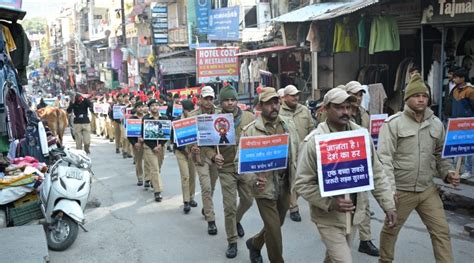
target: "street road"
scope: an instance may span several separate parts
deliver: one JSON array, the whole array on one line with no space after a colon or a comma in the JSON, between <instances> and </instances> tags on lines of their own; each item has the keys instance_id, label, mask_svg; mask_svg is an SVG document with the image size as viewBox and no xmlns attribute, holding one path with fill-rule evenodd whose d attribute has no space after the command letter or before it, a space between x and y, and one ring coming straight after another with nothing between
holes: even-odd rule
<instances>
[{"instance_id":1,"label":"street road","mask_svg":"<svg viewBox=\"0 0 474 263\"><path fill-rule=\"evenodd\" d=\"M259 231L262 225L255 202L241 222L247 234L238 243L239 252L235 259L225 259L225 252L227 245L224 224L222 198L219 183L214 197L218 235L210 237L207 233L207 224L200 212L202 207L199 185L197 180L196 199L200 205L185 216L183 209L179 173L176 159L173 154L167 152L163 167L162 177L164 185L163 200L160 204L154 201L152 192L136 186L136 179L131 159L123 159L120 154L115 154L114 144L92 134L93 139L92 150L93 170L95 174L92 188L91 199L96 199L101 203L100 207L86 209L87 220L86 227L90 232L80 231L77 241L65 252L50 251L51 262L180 262L249 262L248 251L245 246L245 240ZM303 220L298 223L291 221L288 215L283 228L284 259L288 262L323 262L325 249L315 225L310 221L308 205L305 200L299 198L300 210ZM396 253L396 262L424 262L428 263L435 262L428 233L416 213L412 214L398 238ZM474 219L448 212L454 253L456 262L473 262L474 254L474 240L465 235L462 228L465 223ZM375 214L372 220L372 233L374 242L378 247L380 229L384 218L381 210L372 197L371 207ZM376 258L357 252L359 242L357 234L353 243L353 254L354 262L378 262ZM72 137L66 136L67 144L73 146ZM269 262L264 247L262 251L265 262Z\"/></svg>"}]
</instances>

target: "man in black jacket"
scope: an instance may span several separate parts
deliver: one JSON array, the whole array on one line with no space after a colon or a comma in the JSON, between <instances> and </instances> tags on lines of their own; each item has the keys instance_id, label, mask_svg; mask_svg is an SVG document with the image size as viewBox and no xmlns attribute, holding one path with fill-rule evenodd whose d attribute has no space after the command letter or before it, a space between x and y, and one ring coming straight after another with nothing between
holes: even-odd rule
<instances>
[{"instance_id":1,"label":"man in black jacket","mask_svg":"<svg viewBox=\"0 0 474 263\"><path fill-rule=\"evenodd\" d=\"M71 103L67 109L67 114L74 113L74 119L73 123L75 139L76 143L76 149L82 150L84 144L84 149L89 155L90 151L90 135L91 131L90 120L88 116L88 110L90 110L91 114L95 114L93 110L93 106L91 102L80 94L76 94L75 98L74 103Z\"/></svg>"}]
</instances>

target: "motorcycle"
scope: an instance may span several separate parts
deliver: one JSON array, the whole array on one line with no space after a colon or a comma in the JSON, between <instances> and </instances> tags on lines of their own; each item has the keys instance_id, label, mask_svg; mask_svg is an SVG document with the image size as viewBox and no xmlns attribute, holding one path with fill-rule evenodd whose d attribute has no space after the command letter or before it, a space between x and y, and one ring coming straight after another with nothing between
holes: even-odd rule
<instances>
[{"instance_id":1,"label":"motorcycle","mask_svg":"<svg viewBox=\"0 0 474 263\"><path fill-rule=\"evenodd\" d=\"M92 170L91 169L91 160L84 151L66 148L59 148L49 152L55 161L46 175L41 188L40 193L41 209L46 221L45 228L48 246L51 250L63 251L72 245L76 239L78 234L78 228L80 227L86 231L83 225L85 221L84 211L90 194Z\"/></svg>"}]
</instances>

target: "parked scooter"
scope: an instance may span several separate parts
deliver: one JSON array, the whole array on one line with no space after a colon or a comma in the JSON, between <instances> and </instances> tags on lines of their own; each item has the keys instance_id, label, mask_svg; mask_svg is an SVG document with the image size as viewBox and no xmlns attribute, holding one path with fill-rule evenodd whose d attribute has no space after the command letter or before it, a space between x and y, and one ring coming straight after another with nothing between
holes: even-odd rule
<instances>
[{"instance_id":1,"label":"parked scooter","mask_svg":"<svg viewBox=\"0 0 474 263\"><path fill-rule=\"evenodd\" d=\"M49 248L53 250L62 251L71 246L77 237L78 233L78 226L82 226L85 222L84 210L86 206L90 192L91 184L91 160L84 151L66 148L59 148L50 152L50 153L56 160L46 175L40 192L41 208L46 220L45 229Z\"/></svg>"}]
</instances>

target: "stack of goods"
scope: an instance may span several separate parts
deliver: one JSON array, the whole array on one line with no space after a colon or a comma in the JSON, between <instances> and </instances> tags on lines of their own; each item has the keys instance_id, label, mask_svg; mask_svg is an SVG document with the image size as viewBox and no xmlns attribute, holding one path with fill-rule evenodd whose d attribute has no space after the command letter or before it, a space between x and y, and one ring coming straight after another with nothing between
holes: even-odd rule
<instances>
[{"instance_id":1,"label":"stack of goods","mask_svg":"<svg viewBox=\"0 0 474 263\"><path fill-rule=\"evenodd\" d=\"M28 156L26 157L16 158L10 161L10 165L4 169L4 173L0 173L0 205L4 205L13 202L30 193L37 190L44 178L44 174L48 169L45 163L41 163L33 157Z\"/></svg>"}]
</instances>

